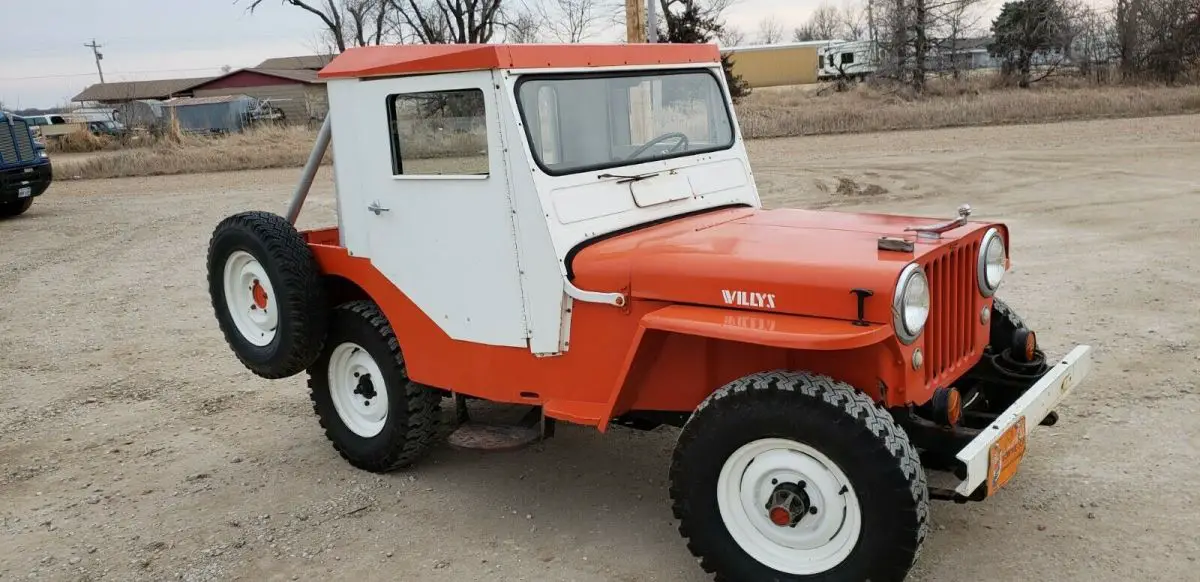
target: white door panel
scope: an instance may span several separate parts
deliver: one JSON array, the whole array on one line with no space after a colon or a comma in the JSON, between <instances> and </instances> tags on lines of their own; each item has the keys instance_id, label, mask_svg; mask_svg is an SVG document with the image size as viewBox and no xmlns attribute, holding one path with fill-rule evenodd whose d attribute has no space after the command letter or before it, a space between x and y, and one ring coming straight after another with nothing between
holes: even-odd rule
<instances>
[{"instance_id":1,"label":"white door panel","mask_svg":"<svg viewBox=\"0 0 1200 582\"><path fill-rule=\"evenodd\" d=\"M344 226L366 233L365 237L345 236L350 252L367 258L453 339L496 345L526 347L528 337L514 229L513 208L507 193L508 178L502 152L498 111L488 71L457 74L358 81L352 90L339 90L331 83L330 100L336 100L335 143L337 160L354 159L343 168L358 174L339 181L339 204ZM394 139L393 126L402 136Z\"/></svg>"}]
</instances>

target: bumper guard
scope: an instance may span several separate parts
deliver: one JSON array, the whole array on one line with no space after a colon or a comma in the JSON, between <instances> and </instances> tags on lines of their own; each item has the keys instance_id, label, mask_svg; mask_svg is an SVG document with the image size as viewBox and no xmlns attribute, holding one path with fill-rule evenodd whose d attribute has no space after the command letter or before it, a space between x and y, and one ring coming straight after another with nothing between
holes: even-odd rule
<instances>
[{"instance_id":1,"label":"bumper guard","mask_svg":"<svg viewBox=\"0 0 1200 582\"><path fill-rule=\"evenodd\" d=\"M1028 436L1075 387L1079 385L1091 369L1092 346L1080 345L1074 348L1023 394L984 428L955 455L966 471L966 475L954 490L966 498L986 484L986 494L990 496L1015 473L1023 456Z\"/></svg>"}]
</instances>

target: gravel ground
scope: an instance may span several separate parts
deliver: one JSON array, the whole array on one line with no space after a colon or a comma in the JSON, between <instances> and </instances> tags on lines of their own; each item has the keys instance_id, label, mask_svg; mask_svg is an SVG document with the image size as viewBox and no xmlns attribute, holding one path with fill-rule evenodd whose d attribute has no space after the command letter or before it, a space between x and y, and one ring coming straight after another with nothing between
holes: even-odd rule
<instances>
[{"instance_id":1,"label":"gravel ground","mask_svg":"<svg viewBox=\"0 0 1200 582\"><path fill-rule=\"evenodd\" d=\"M518 452L486 455L440 447L418 468L381 477L353 470L326 443L310 407L302 376L271 383L242 369L218 334L205 287L204 254L210 230L224 215L255 207L283 212L297 169L163 178L58 183L24 216L0 227L0 554L0 580L285 580L306 579L696 581L707 579L684 547L670 513L665 480L675 430L642 433L617 428L609 436L563 425L554 439ZM935 503L932 534L911 579L930 581L995 580L1117 581L1194 579L1200 552L1196 482L1200 481L1200 406L1196 256L1200 255L1200 116L758 141L751 143L752 160L766 204L952 216L959 203L971 202L978 216L1002 218L1012 226L1014 270L1001 293L1036 329L1050 354L1062 354L1077 342L1097 348L1094 372L1063 408L1059 425L1036 432L1022 471L1005 492L983 504ZM331 184L323 172L301 226L332 221Z\"/></svg>"}]
</instances>

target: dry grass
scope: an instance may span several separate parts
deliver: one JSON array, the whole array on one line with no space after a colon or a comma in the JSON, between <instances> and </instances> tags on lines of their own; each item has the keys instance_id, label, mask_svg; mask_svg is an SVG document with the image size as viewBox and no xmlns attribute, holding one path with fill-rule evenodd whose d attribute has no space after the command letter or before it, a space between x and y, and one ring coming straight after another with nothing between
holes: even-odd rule
<instances>
[{"instance_id":1,"label":"dry grass","mask_svg":"<svg viewBox=\"0 0 1200 582\"><path fill-rule=\"evenodd\" d=\"M742 132L747 139L826 134L1065 121L1083 119L1200 113L1200 86L1169 87L1079 86L1064 82L1026 90L1006 87L994 87L986 79L964 82L934 82L923 97L915 99L904 90L859 84L844 92L822 91L815 86L756 91L738 107Z\"/></svg>"},{"instance_id":2,"label":"dry grass","mask_svg":"<svg viewBox=\"0 0 1200 582\"><path fill-rule=\"evenodd\" d=\"M57 177L91 179L260 169L303 166L314 144L315 132L303 127L273 127L252 130L223 137L206 137L179 135L164 137L147 146L130 148L78 159L68 159L55 163L55 173ZM328 152L321 163L328 164L332 159L332 153Z\"/></svg>"},{"instance_id":3,"label":"dry grass","mask_svg":"<svg viewBox=\"0 0 1200 582\"><path fill-rule=\"evenodd\" d=\"M990 78L975 78L961 82L932 81L927 94L917 99L904 91L860 84L840 94L820 85L757 89L737 107L742 133L748 138L759 138L967 126L1048 122L1082 119L1200 113L1200 86L1171 87L1153 86L1092 86L1081 80L1062 79L1027 90L995 86ZM266 127L224 137L197 137L170 130L161 136L139 140L137 147L126 147L92 156L65 156L54 164L57 177L91 179L243 170L303 166L315 139L315 131L301 127ZM466 163L481 142L480 135L447 132L439 135L422 135L408 141L411 158L450 158L434 164ZM114 144L82 135L59 146L63 152L112 150ZM332 151L323 158L324 165L332 161Z\"/></svg>"}]
</instances>

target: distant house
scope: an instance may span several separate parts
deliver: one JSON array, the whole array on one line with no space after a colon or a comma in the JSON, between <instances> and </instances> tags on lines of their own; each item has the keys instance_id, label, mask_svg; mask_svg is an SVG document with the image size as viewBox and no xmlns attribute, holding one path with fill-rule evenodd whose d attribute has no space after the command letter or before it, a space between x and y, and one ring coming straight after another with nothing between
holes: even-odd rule
<instances>
[{"instance_id":1,"label":"distant house","mask_svg":"<svg viewBox=\"0 0 1200 582\"><path fill-rule=\"evenodd\" d=\"M304 56L281 57L268 59L258 64L255 68L273 70L307 70L318 71L328 64L336 55L302 55Z\"/></svg>"},{"instance_id":2,"label":"distant house","mask_svg":"<svg viewBox=\"0 0 1200 582\"><path fill-rule=\"evenodd\" d=\"M120 105L136 102L159 102L178 98L244 95L267 101L284 112L287 122L301 124L324 118L329 107L324 81L317 78L317 72L332 60L333 55L303 55L267 59L255 67L239 69L213 77L102 83L92 85L71 99L76 103L90 103L115 109Z\"/></svg>"},{"instance_id":3,"label":"distant house","mask_svg":"<svg viewBox=\"0 0 1200 582\"><path fill-rule=\"evenodd\" d=\"M328 102L324 80L317 79L317 70L305 68L271 69L260 66L236 70L196 85L191 89L194 97L211 97L240 94L267 101L284 112L286 121L290 123L303 124L311 120L323 119L328 109Z\"/></svg>"},{"instance_id":4,"label":"distant house","mask_svg":"<svg viewBox=\"0 0 1200 582\"><path fill-rule=\"evenodd\" d=\"M176 97L192 97L192 88L212 79L212 77L174 79L122 82L100 83L91 85L70 100L77 103L92 102L104 105L115 105L136 100L164 100Z\"/></svg>"}]
</instances>

